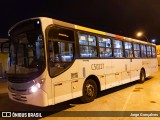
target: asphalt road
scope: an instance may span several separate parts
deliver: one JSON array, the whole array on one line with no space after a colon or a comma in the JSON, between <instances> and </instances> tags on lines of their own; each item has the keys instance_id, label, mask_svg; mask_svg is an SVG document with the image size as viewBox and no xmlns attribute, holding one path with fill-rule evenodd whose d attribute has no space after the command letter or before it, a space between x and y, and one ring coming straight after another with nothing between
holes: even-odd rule
<instances>
[{"instance_id":1,"label":"asphalt road","mask_svg":"<svg viewBox=\"0 0 160 120\"><path fill-rule=\"evenodd\" d=\"M5 80L0 80L0 112L6 111L19 112L37 112L45 114L41 119L44 120L50 120L52 119L57 120L61 120L62 118L68 120L77 120L81 119L94 120L94 119L99 120L134 120L132 119L141 120L160 120L160 68L159 71L155 73L142 84L135 82L124 85L114 88L100 92L99 96L93 102L84 104L80 102L79 98L71 100L52 106L46 107L38 107L24 104L15 102L10 100L8 97L7 90L7 84ZM7 120L8 118L0 118L0 120ZM151 115L153 117L146 117L147 115ZM30 119L34 119L32 118L27 118L27 120ZM9 118L15 120L16 118ZM127 112L123 112L125 111L129 111L129 113ZM133 117L129 117L128 114L131 116ZM121 116L121 112L123 116ZM154 116L158 115L158 117ZM120 115L116 115L119 114L120 112ZM34 118L37 119L39 118Z\"/></svg>"}]
</instances>

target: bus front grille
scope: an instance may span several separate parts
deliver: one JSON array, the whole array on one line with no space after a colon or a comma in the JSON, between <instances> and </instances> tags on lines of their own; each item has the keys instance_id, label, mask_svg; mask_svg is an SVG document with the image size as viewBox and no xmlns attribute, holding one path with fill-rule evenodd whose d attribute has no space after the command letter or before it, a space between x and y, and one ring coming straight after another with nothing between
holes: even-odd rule
<instances>
[{"instance_id":1,"label":"bus front grille","mask_svg":"<svg viewBox=\"0 0 160 120\"><path fill-rule=\"evenodd\" d=\"M13 99L14 99L18 101L25 102L27 101L27 97L22 95L16 94L11 94Z\"/></svg>"}]
</instances>

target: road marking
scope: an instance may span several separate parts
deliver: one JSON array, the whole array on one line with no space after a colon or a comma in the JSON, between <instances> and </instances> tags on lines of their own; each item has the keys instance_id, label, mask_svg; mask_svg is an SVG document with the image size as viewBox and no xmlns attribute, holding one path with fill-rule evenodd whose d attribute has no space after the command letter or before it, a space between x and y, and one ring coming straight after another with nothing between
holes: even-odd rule
<instances>
[{"instance_id":1,"label":"road marking","mask_svg":"<svg viewBox=\"0 0 160 120\"><path fill-rule=\"evenodd\" d=\"M134 84L133 88L130 93L124 105L122 110L124 110L122 111L126 110L127 104L128 104L131 97L133 93L134 88L135 90L135 86Z\"/></svg>"}]
</instances>

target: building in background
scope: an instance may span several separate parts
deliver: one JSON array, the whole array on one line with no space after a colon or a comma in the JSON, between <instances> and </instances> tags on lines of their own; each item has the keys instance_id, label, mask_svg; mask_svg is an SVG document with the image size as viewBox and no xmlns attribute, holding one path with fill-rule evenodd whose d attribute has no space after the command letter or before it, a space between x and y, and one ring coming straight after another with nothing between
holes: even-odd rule
<instances>
[{"instance_id":1,"label":"building in background","mask_svg":"<svg viewBox=\"0 0 160 120\"><path fill-rule=\"evenodd\" d=\"M158 64L159 66L160 64L160 45L157 45L156 48L157 52Z\"/></svg>"},{"instance_id":2,"label":"building in background","mask_svg":"<svg viewBox=\"0 0 160 120\"><path fill-rule=\"evenodd\" d=\"M4 38L0 38L0 78L4 78L5 77L8 66L8 50L9 44L8 43L8 39Z\"/></svg>"}]
</instances>

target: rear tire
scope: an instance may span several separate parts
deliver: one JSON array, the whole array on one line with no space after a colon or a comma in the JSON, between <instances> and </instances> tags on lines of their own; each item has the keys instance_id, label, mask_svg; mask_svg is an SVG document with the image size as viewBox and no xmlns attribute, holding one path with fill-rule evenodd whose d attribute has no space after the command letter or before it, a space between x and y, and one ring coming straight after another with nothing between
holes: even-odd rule
<instances>
[{"instance_id":1,"label":"rear tire","mask_svg":"<svg viewBox=\"0 0 160 120\"><path fill-rule=\"evenodd\" d=\"M145 83L144 82L146 78L146 74L144 70L142 69L140 73L140 78L139 82L141 83Z\"/></svg>"},{"instance_id":2,"label":"rear tire","mask_svg":"<svg viewBox=\"0 0 160 120\"><path fill-rule=\"evenodd\" d=\"M95 81L91 79L88 79L90 80L86 80L84 83L83 88L83 94L81 98L80 98L82 102L87 103L93 101L94 101L95 97L96 99L97 93L97 85Z\"/></svg>"}]
</instances>

